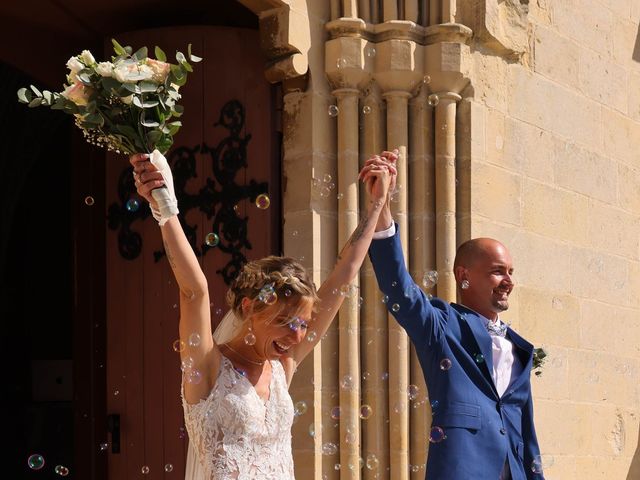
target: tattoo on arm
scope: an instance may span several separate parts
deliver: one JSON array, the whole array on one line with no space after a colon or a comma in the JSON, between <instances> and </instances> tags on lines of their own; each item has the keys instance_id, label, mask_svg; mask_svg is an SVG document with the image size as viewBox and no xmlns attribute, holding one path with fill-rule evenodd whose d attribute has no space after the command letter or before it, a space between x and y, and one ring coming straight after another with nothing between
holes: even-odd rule
<instances>
[{"instance_id":1,"label":"tattoo on arm","mask_svg":"<svg viewBox=\"0 0 640 480\"><path fill-rule=\"evenodd\" d=\"M370 220L369 216L365 214L361 219L358 225L347 242L346 243L338 255L338 260L342 259L342 255L347 248L359 240L363 235L368 225Z\"/></svg>"}]
</instances>

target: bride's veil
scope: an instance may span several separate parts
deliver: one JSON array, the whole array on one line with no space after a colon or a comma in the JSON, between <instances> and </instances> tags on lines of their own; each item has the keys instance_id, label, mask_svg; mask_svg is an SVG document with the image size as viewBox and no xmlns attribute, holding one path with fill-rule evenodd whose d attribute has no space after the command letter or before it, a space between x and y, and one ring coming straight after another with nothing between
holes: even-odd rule
<instances>
[{"instance_id":1,"label":"bride's veil","mask_svg":"<svg viewBox=\"0 0 640 480\"><path fill-rule=\"evenodd\" d=\"M242 321L237 318L231 308L225 315L213 333L213 337L216 344L220 345L229 341L237 334L241 327ZM199 460L194 444L189 440L186 463L185 474L185 480L205 480L203 468Z\"/></svg>"},{"instance_id":2,"label":"bride's veil","mask_svg":"<svg viewBox=\"0 0 640 480\"><path fill-rule=\"evenodd\" d=\"M221 345L233 339L240 330L242 325L242 320L238 319L232 308L225 315L213 333L213 338L217 345Z\"/></svg>"}]
</instances>

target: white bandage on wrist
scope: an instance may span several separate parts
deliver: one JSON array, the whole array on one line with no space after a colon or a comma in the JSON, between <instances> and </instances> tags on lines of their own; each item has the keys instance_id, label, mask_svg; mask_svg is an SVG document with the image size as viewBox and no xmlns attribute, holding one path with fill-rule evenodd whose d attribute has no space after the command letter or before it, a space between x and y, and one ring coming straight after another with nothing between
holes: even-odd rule
<instances>
[{"instance_id":1,"label":"white bandage on wrist","mask_svg":"<svg viewBox=\"0 0 640 480\"><path fill-rule=\"evenodd\" d=\"M168 219L179 213L177 199L175 194L171 169L166 159L158 150L154 150L150 155L150 161L157 169L161 174L164 180L165 186L152 190L152 197L157 201L158 208L151 207L152 214L161 227L164 225Z\"/></svg>"}]
</instances>

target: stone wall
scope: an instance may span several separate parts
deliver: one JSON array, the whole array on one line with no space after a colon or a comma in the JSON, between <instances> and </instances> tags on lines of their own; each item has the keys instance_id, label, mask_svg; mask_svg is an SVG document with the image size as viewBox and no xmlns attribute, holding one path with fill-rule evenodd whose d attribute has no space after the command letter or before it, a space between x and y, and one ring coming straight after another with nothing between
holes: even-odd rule
<instances>
[{"instance_id":1,"label":"stone wall","mask_svg":"<svg viewBox=\"0 0 640 480\"><path fill-rule=\"evenodd\" d=\"M638 442L640 419L640 98L640 2L624 0L537 0L523 6L518 2L500 2L500 12L487 8L459 12L475 23L473 48L474 67L471 83L461 104L461 124L469 126L470 137L459 137L459 166L471 170L463 189L469 188L468 223L471 236L491 236L502 240L511 250L515 264L517 286L509 312L505 316L525 337L549 353L542 376L533 378L536 422L542 451L553 464L547 470L548 477L559 479L613 479L640 478ZM511 44L499 34L516 30L528 41Z\"/></svg>"}]
</instances>

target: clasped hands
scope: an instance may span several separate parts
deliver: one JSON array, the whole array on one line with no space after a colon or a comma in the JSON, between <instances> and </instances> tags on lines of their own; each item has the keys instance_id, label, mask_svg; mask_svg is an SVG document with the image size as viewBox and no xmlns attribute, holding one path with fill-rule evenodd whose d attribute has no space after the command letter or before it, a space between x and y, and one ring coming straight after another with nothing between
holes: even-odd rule
<instances>
[{"instance_id":1,"label":"clasped hands","mask_svg":"<svg viewBox=\"0 0 640 480\"><path fill-rule=\"evenodd\" d=\"M384 151L378 155L374 155L367 160L359 173L359 180L364 182L369 196L375 201L382 200L388 203L390 195L395 191L397 174L396 164L398 157L398 150L390 151ZM161 171L151 162L149 154L136 154L130 156L129 160L133 168L134 183L138 194L149 202L153 210L158 208L156 200L152 195L152 191L166 185L166 180ZM387 183L386 175L390 176Z\"/></svg>"}]
</instances>

